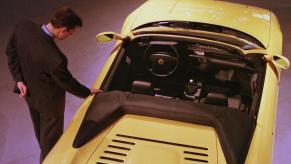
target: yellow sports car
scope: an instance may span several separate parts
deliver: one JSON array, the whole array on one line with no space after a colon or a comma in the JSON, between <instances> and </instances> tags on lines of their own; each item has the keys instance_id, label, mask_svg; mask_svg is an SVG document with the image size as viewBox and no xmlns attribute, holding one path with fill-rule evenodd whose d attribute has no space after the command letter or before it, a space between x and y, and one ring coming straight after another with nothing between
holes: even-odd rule
<instances>
[{"instance_id":1,"label":"yellow sports car","mask_svg":"<svg viewBox=\"0 0 291 164\"><path fill-rule=\"evenodd\" d=\"M129 15L124 23L121 33L107 32L101 33L96 36L97 42L117 41L113 50L96 81L94 87L104 89L103 93L87 98L76 114L65 132L43 163L50 164L64 163L91 164L159 164L222 163L237 164L241 163L258 164L272 163L272 156L278 89L281 68L287 69L289 65L289 60L282 56L282 35L277 18L271 11L255 7L219 1L205 0L149 0Z\"/></svg>"}]
</instances>

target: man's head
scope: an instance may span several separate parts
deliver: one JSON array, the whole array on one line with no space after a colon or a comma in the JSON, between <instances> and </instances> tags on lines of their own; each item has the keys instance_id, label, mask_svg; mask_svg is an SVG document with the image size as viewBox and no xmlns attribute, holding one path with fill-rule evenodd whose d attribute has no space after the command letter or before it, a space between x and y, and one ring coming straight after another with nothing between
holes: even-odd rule
<instances>
[{"instance_id":1,"label":"man's head","mask_svg":"<svg viewBox=\"0 0 291 164\"><path fill-rule=\"evenodd\" d=\"M77 27L82 27L82 21L81 19L71 8L67 7L63 7L55 13L51 18L50 21L50 26L51 24L53 28L51 32L52 32L55 37L61 40L65 39L66 38L74 33Z\"/></svg>"}]
</instances>

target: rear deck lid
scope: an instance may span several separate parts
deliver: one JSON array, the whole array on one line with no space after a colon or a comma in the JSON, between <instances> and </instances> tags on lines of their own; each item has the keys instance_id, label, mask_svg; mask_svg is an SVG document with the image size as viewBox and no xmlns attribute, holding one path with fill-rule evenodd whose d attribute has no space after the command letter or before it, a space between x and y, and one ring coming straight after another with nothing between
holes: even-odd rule
<instances>
[{"instance_id":1,"label":"rear deck lid","mask_svg":"<svg viewBox=\"0 0 291 164\"><path fill-rule=\"evenodd\" d=\"M155 118L131 115L125 115L113 128L98 147L89 161L89 163L112 163L143 164L149 163L154 164L158 164L165 163L169 164L190 163L194 162L205 163L217 163L218 155L224 153L218 152L217 147L220 147L216 134L214 129L210 127L173 121L166 120Z\"/></svg>"}]
</instances>

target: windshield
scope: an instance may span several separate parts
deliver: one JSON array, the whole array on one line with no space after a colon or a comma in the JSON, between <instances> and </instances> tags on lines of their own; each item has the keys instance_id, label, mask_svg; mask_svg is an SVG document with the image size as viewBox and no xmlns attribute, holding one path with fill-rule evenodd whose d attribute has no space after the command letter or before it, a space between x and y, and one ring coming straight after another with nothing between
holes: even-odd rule
<instances>
[{"instance_id":1,"label":"windshield","mask_svg":"<svg viewBox=\"0 0 291 164\"><path fill-rule=\"evenodd\" d=\"M162 21L164 22L159 22L149 23L141 26L135 29L135 30L148 27L166 27L178 29L188 29L192 30L185 33L183 34L185 35L194 36L213 40L231 44L239 47L245 50L257 49L264 48L264 46L258 40L251 36L245 33L232 29L220 26L202 23L188 22L179 21L177 22L172 22ZM163 33L166 33L171 31L167 31ZM224 36L220 35L218 34L224 34Z\"/></svg>"}]
</instances>

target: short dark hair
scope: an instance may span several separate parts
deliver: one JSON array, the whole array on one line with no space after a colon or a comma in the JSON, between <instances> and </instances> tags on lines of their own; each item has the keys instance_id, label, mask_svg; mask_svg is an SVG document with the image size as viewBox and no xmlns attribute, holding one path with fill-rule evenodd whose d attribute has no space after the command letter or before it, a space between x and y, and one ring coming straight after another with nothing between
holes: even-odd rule
<instances>
[{"instance_id":1,"label":"short dark hair","mask_svg":"<svg viewBox=\"0 0 291 164\"><path fill-rule=\"evenodd\" d=\"M54 15L51 17L50 22L55 28L65 27L69 30L75 28L77 26L82 27L82 21L81 19L71 8L67 7L62 7L57 11L56 11Z\"/></svg>"}]
</instances>

